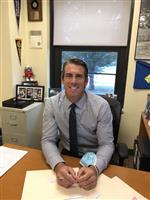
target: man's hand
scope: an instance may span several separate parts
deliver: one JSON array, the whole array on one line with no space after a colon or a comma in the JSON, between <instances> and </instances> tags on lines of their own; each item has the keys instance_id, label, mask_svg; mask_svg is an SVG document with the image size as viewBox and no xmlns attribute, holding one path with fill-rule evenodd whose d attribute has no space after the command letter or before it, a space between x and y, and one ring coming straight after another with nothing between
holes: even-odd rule
<instances>
[{"instance_id":1,"label":"man's hand","mask_svg":"<svg viewBox=\"0 0 150 200\"><path fill-rule=\"evenodd\" d=\"M90 190L96 187L97 181L97 174L96 170L94 166L89 166L91 167L84 167L80 168L80 169L77 174L77 181L80 187L86 190Z\"/></svg>"},{"instance_id":2,"label":"man's hand","mask_svg":"<svg viewBox=\"0 0 150 200\"><path fill-rule=\"evenodd\" d=\"M57 183L62 186L66 188L67 188L71 187L75 182L76 184L76 174L74 170L72 170L74 169L68 166L63 163L58 163L55 168L56 175L57 179Z\"/></svg>"}]
</instances>

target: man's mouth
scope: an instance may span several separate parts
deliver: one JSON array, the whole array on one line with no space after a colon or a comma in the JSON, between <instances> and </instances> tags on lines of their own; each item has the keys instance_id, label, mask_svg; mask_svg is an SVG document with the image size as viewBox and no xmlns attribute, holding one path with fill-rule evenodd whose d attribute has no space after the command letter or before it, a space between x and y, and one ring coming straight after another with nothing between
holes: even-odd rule
<instances>
[{"instance_id":1,"label":"man's mouth","mask_svg":"<svg viewBox=\"0 0 150 200\"><path fill-rule=\"evenodd\" d=\"M79 88L76 86L71 86L69 87L71 90L75 90Z\"/></svg>"}]
</instances>

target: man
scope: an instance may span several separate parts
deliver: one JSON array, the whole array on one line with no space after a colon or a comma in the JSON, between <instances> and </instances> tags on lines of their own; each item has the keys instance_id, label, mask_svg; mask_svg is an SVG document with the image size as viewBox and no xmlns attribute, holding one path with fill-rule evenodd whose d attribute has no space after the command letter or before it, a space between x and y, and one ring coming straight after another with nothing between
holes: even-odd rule
<instances>
[{"instance_id":1,"label":"man","mask_svg":"<svg viewBox=\"0 0 150 200\"><path fill-rule=\"evenodd\" d=\"M98 176L107 166L112 156L114 149L113 139L112 124L112 117L110 108L107 102L101 97L93 94L84 90L88 82L88 69L85 62L79 59L71 59L64 63L63 67L62 78L62 82L64 86L64 90L58 94L50 98L46 101L43 119L43 127L42 148L45 156L48 163L54 170L56 174L58 184L66 188L71 187L74 183L78 183L80 187L86 190L93 189L96 185ZM81 167L77 173L77 175L74 171L70 166L67 166L61 155L61 152L69 155L73 155L70 151L69 128L69 117L70 107L73 102L76 105L75 110L76 114L77 126L78 155L81 157L83 155L87 152L95 152L97 160L96 165L92 165L88 167ZM58 138L60 138L59 147L57 146Z\"/></svg>"}]
</instances>

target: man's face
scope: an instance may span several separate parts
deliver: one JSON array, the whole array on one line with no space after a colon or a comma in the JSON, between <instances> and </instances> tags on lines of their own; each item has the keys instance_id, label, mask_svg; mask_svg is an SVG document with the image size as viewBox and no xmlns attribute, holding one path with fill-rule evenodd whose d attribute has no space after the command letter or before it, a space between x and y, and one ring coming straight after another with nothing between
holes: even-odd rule
<instances>
[{"instance_id":1,"label":"man's face","mask_svg":"<svg viewBox=\"0 0 150 200\"><path fill-rule=\"evenodd\" d=\"M85 71L83 67L79 65L71 64L70 63L65 66L64 79L63 77L62 81L64 85L65 90L67 98L72 102L76 102L77 101L81 98L84 93L84 90L87 84L88 80L85 76Z\"/></svg>"}]
</instances>

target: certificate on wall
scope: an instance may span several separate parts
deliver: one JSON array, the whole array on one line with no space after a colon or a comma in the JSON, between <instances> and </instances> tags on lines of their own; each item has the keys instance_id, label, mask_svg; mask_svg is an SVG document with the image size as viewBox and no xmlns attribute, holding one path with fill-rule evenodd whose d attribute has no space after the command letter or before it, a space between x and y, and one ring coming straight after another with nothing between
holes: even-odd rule
<instances>
[{"instance_id":1,"label":"certificate on wall","mask_svg":"<svg viewBox=\"0 0 150 200\"><path fill-rule=\"evenodd\" d=\"M150 15L150 1L148 0L141 0L141 6L139 20L138 31L137 36L137 40L135 54L135 59L140 60L150 60Z\"/></svg>"}]
</instances>

